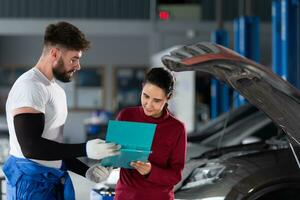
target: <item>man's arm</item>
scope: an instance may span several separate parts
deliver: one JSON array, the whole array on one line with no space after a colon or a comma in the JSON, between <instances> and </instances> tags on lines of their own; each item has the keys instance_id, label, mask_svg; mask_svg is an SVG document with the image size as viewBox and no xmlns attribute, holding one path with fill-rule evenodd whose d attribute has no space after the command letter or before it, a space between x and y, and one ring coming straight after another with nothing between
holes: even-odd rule
<instances>
[{"instance_id":1,"label":"man's arm","mask_svg":"<svg viewBox=\"0 0 300 200\"><path fill-rule=\"evenodd\" d=\"M75 158L70 158L72 159L65 159L63 160L65 165L66 169L80 175L84 177L86 176L86 173L89 168L90 167L86 165L86 164Z\"/></svg>"},{"instance_id":2,"label":"man's arm","mask_svg":"<svg viewBox=\"0 0 300 200\"><path fill-rule=\"evenodd\" d=\"M120 147L114 144L101 142L97 139L87 142L89 143L70 144L66 144L53 141L42 137L43 129L44 131L45 118L44 114L32 108L25 107L27 108L21 108L14 110L13 114L14 116L14 125L17 139L20 145L23 155L27 158L37 159L44 160L53 160L68 159L77 157L86 156L93 159L101 159L105 157L116 155L119 153L118 150Z\"/></svg>"},{"instance_id":3,"label":"man's arm","mask_svg":"<svg viewBox=\"0 0 300 200\"><path fill-rule=\"evenodd\" d=\"M83 156L86 156L86 143L74 144L65 144L46 139L42 137L43 130L44 128L45 118L43 113L22 113L14 116L14 125L17 138L21 148L22 152L26 158L38 159L45 160L56 160L65 159Z\"/></svg>"}]
</instances>

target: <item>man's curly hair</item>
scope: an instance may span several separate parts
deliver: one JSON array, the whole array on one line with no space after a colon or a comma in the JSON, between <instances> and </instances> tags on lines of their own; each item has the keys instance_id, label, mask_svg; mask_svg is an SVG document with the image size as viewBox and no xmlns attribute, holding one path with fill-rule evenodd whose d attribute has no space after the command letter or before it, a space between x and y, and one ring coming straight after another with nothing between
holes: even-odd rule
<instances>
[{"instance_id":1,"label":"man's curly hair","mask_svg":"<svg viewBox=\"0 0 300 200\"><path fill-rule=\"evenodd\" d=\"M90 48L90 41L88 41L83 33L78 28L71 24L67 22L62 21L55 24L50 24L46 27L45 31L44 40L44 44L45 46L52 45L52 46L59 45L69 50L80 50L84 51Z\"/></svg>"}]
</instances>

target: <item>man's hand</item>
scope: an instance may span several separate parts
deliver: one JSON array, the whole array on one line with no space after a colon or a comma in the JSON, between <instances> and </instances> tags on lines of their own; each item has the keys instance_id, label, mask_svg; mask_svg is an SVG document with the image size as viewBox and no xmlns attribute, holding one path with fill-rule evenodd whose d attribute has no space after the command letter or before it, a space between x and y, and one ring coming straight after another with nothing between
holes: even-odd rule
<instances>
[{"instance_id":1,"label":"man's hand","mask_svg":"<svg viewBox=\"0 0 300 200\"><path fill-rule=\"evenodd\" d=\"M106 157L114 156L120 154L119 149L121 148L120 145L118 145L111 143L105 143L105 141L98 139L94 139L89 141L88 141L86 145L86 149L87 157L91 159L94 159L99 160Z\"/></svg>"},{"instance_id":2,"label":"man's hand","mask_svg":"<svg viewBox=\"0 0 300 200\"><path fill-rule=\"evenodd\" d=\"M94 165L87 170L85 177L89 180L93 182L98 183L102 182L106 180L110 174L113 168L111 167L105 167L98 165L100 164L95 164L97 165Z\"/></svg>"},{"instance_id":3,"label":"man's hand","mask_svg":"<svg viewBox=\"0 0 300 200\"><path fill-rule=\"evenodd\" d=\"M149 162L145 162L147 163L140 161L136 161L138 162L131 162L130 165L134 168L142 175L146 175L150 173L151 171L151 163Z\"/></svg>"}]
</instances>

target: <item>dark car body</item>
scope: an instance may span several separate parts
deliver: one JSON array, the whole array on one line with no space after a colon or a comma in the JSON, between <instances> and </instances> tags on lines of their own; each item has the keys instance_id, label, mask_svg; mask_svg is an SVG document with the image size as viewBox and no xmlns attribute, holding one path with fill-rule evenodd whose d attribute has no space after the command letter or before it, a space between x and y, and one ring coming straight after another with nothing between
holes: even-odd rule
<instances>
[{"instance_id":1,"label":"dark car body","mask_svg":"<svg viewBox=\"0 0 300 200\"><path fill-rule=\"evenodd\" d=\"M277 130L276 126L263 112L257 111L258 112L249 113L233 123L229 125L223 125L222 129L216 132L211 133L211 134L200 141L196 140L188 142L187 149L187 161L191 158L196 157L209 150L213 150L213 149L235 145L242 144L251 143L265 140L277 134Z\"/></svg>"},{"instance_id":2,"label":"dark car body","mask_svg":"<svg viewBox=\"0 0 300 200\"><path fill-rule=\"evenodd\" d=\"M237 122L245 117L250 115L253 113L258 111L258 109L253 106L249 104L245 104L238 108L230 110L229 112L226 112L214 119L209 121L201 127L196 131L188 134L188 141L196 142L197 141L201 141L210 136L216 133L221 131L226 127L230 126L236 122Z\"/></svg>"},{"instance_id":3,"label":"dark car body","mask_svg":"<svg viewBox=\"0 0 300 200\"><path fill-rule=\"evenodd\" d=\"M175 198L181 199L224 200L222 199L235 200L245 199L252 200L289 200L300 199L300 173L298 157L299 153L300 129L299 117L300 119L300 95L299 91L287 82L275 74L268 68L246 58L222 46L210 43L199 43L194 45L181 47L171 52L162 58L162 62L171 70L176 71L199 71L209 73L216 78L232 87L248 100L253 105L266 114L278 128L278 132L281 137L269 140L248 144L243 144L232 146L230 144L207 151L203 152L199 152L199 156L192 158L186 163L183 181L176 189ZM274 129L270 130L266 129L261 132L262 135L270 135L274 133ZM261 120L257 120L257 122L253 122L253 126L259 124ZM236 129L232 128L230 133L241 127L236 125ZM282 137L281 133L285 133L288 137Z\"/></svg>"},{"instance_id":4,"label":"dark car body","mask_svg":"<svg viewBox=\"0 0 300 200\"><path fill-rule=\"evenodd\" d=\"M216 44L208 43L200 43L190 46L185 46L171 52L171 56L163 56L162 61L170 70L179 71L200 71L209 73L219 80L227 84L236 90L252 104L265 113L287 134L298 143L300 143L300 125L299 121L300 117L299 113L300 109L300 92L285 80L273 73L270 69L244 57L231 50Z\"/></svg>"},{"instance_id":5,"label":"dark car body","mask_svg":"<svg viewBox=\"0 0 300 200\"><path fill-rule=\"evenodd\" d=\"M235 200L244 199L285 200L300 199L299 188L300 190L300 172L294 157L288 146L283 141L271 143L257 143L244 145L240 145L222 148L221 149L207 152L197 159L192 159L185 164L192 167L196 163L201 165L190 172L189 176L175 194L176 199L201 199L220 200L224 199ZM191 187L185 187L189 185Z\"/></svg>"}]
</instances>

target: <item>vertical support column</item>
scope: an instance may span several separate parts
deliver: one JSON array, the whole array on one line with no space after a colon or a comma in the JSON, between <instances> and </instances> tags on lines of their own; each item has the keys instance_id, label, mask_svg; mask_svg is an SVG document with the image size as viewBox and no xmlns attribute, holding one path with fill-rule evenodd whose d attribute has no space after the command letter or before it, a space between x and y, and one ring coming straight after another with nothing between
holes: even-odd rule
<instances>
[{"instance_id":1,"label":"vertical support column","mask_svg":"<svg viewBox=\"0 0 300 200\"><path fill-rule=\"evenodd\" d=\"M114 66L109 65L105 67L104 72L104 81L103 90L105 93L104 98L105 96L103 105L105 109L109 111L115 111L115 102L114 104L115 99L113 97L113 92L115 89L114 81L111 81L115 79L114 74Z\"/></svg>"},{"instance_id":2,"label":"vertical support column","mask_svg":"<svg viewBox=\"0 0 300 200\"><path fill-rule=\"evenodd\" d=\"M296 87L300 88L300 49L300 30L299 32L300 15L299 0L273 0L272 5L272 23L273 35L272 39L273 45L272 58L273 70L280 76L288 81Z\"/></svg>"},{"instance_id":3,"label":"vertical support column","mask_svg":"<svg viewBox=\"0 0 300 200\"><path fill-rule=\"evenodd\" d=\"M300 0L296 0L297 6L297 20L296 24L297 28L297 55L299 55L295 57L297 57L297 66L298 70L297 77L297 88L300 89L300 72L299 74L300 68L300 24L299 26L300 20Z\"/></svg>"},{"instance_id":4,"label":"vertical support column","mask_svg":"<svg viewBox=\"0 0 300 200\"><path fill-rule=\"evenodd\" d=\"M210 116L212 119L217 117L218 115L219 110L218 107L218 96L219 84L217 80L213 78L211 78L211 87L210 89L211 93L211 97L210 114L212 116Z\"/></svg>"},{"instance_id":5,"label":"vertical support column","mask_svg":"<svg viewBox=\"0 0 300 200\"><path fill-rule=\"evenodd\" d=\"M220 82L213 78L211 80L211 118L215 118L216 117L220 114L229 110L230 106L230 102L229 89L227 85L220 84ZM211 33L211 41L221 45L229 47L228 46L229 40L228 33L223 29L219 29Z\"/></svg>"},{"instance_id":6,"label":"vertical support column","mask_svg":"<svg viewBox=\"0 0 300 200\"><path fill-rule=\"evenodd\" d=\"M283 76L294 86L299 88L299 78L300 68L297 63L298 63L299 52L298 45L299 34L298 30L299 24L299 20L297 12L299 12L299 0L281 0L281 51Z\"/></svg>"},{"instance_id":7,"label":"vertical support column","mask_svg":"<svg viewBox=\"0 0 300 200\"><path fill-rule=\"evenodd\" d=\"M272 67L273 71L285 79L286 79L286 74L282 73L287 70L282 70L281 51L282 51L281 44L281 0L273 0L272 3Z\"/></svg>"},{"instance_id":8,"label":"vertical support column","mask_svg":"<svg viewBox=\"0 0 300 200\"><path fill-rule=\"evenodd\" d=\"M155 22L157 17L157 5L158 7L157 2L156 0L152 0L154 1L149 1L149 5L150 9L149 7L150 12L149 10L150 14L150 20L153 22Z\"/></svg>"},{"instance_id":9,"label":"vertical support column","mask_svg":"<svg viewBox=\"0 0 300 200\"><path fill-rule=\"evenodd\" d=\"M211 80L211 118L215 118L216 117L220 114L229 110L230 106L230 102L229 89L227 85L220 84L220 82L213 78ZM229 39L228 34L223 28L223 0L216 0L216 19L217 25L218 27L216 31L212 32L211 37L211 41L218 44L228 47L229 43Z\"/></svg>"},{"instance_id":10,"label":"vertical support column","mask_svg":"<svg viewBox=\"0 0 300 200\"><path fill-rule=\"evenodd\" d=\"M259 36L259 18L255 16L244 16L240 17L234 21L234 47L235 51L248 58L257 61L258 63L260 59ZM238 107L244 104L245 100L242 96L238 95L238 98L234 98L234 107ZM236 92L235 95L237 95Z\"/></svg>"}]
</instances>

